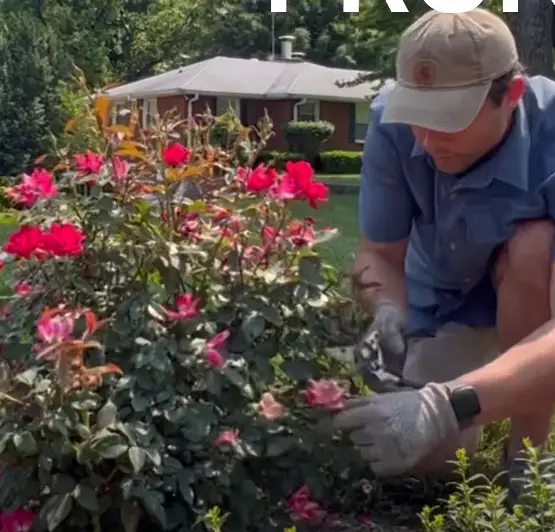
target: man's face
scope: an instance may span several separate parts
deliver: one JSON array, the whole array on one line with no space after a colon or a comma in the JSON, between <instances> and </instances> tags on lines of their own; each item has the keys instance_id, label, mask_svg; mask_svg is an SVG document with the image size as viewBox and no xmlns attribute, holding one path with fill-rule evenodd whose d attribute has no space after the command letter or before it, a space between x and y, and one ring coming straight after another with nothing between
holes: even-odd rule
<instances>
[{"instance_id":1,"label":"man's face","mask_svg":"<svg viewBox=\"0 0 555 532\"><path fill-rule=\"evenodd\" d=\"M473 122L464 130L454 133L447 133L414 126L410 126L417 141L433 159L436 166L440 171L450 174L454 174L463 172L490 150L501 140L510 122L513 111L519 102L524 88L524 79L518 75L512 81L500 105L496 105L488 98Z\"/></svg>"}]
</instances>

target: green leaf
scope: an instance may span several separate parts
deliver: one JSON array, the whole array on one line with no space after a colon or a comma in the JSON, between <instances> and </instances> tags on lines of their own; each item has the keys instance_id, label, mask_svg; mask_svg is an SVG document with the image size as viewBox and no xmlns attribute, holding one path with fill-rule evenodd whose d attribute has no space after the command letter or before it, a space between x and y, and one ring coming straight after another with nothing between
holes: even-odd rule
<instances>
[{"instance_id":1,"label":"green leaf","mask_svg":"<svg viewBox=\"0 0 555 532\"><path fill-rule=\"evenodd\" d=\"M111 401L109 399L98 413L97 418L97 422L98 428L106 428L112 425L116 422L117 416L117 406Z\"/></svg>"},{"instance_id":2,"label":"green leaf","mask_svg":"<svg viewBox=\"0 0 555 532\"><path fill-rule=\"evenodd\" d=\"M263 315L257 311L252 311L247 315L243 321L242 326L243 333L248 341L252 343L257 339L264 333L266 322Z\"/></svg>"},{"instance_id":3,"label":"green leaf","mask_svg":"<svg viewBox=\"0 0 555 532\"><path fill-rule=\"evenodd\" d=\"M102 449L99 453L103 458L110 459L115 459L122 455L122 454L128 450L128 445L122 444L117 444Z\"/></svg>"},{"instance_id":4,"label":"green leaf","mask_svg":"<svg viewBox=\"0 0 555 532\"><path fill-rule=\"evenodd\" d=\"M338 228L333 228L331 229L324 229L317 232L313 241L314 244L320 244L328 241L334 238L340 234Z\"/></svg>"},{"instance_id":5,"label":"green leaf","mask_svg":"<svg viewBox=\"0 0 555 532\"><path fill-rule=\"evenodd\" d=\"M185 501L190 505L192 505L194 501L194 491L192 486L195 479L193 471L188 469L180 471L177 475L178 483L179 490L184 501Z\"/></svg>"},{"instance_id":6,"label":"green leaf","mask_svg":"<svg viewBox=\"0 0 555 532\"><path fill-rule=\"evenodd\" d=\"M14 435L13 440L14 445L18 453L24 456L30 456L36 453L38 449L36 440L30 431L25 431Z\"/></svg>"},{"instance_id":7,"label":"green leaf","mask_svg":"<svg viewBox=\"0 0 555 532\"><path fill-rule=\"evenodd\" d=\"M76 482L74 478L67 474L55 474L52 479L52 494L62 494L71 493L76 486Z\"/></svg>"},{"instance_id":8,"label":"green leaf","mask_svg":"<svg viewBox=\"0 0 555 532\"><path fill-rule=\"evenodd\" d=\"M136 532L139 522L141 514L141 510L138 504L134 501L128 500L123 500L120 511L120 516L125 532Z\"/></svg>"},{"instance_id":9,"label":"green leaf","mask_svg":"<svg viewBox=\"0 0 555 532\"><path fill-rule=\"evenodd\" d=\"M157 320L162 322L166 320L165 315L163 310L161 306L152 304L150 306L149 304L147 309L149 313L149 314Z\"/></svg>"},{"instance_id":10,"label":"green leaf","mask_svg":"<svg viewBox=\"0 0 555 532\"><path fill-rule=\"evenodd\" d=\"M254 396L254 392L251 385L249 383L239 372L232 368L227 366L220 369L223 376L224 376L233 384L243 392L247 397L252 399Z\"/></svg>"},{"instance_id":11,"label":"green leaf","mask_svg":"<svg viewBox=\"0 0 555 532\"><path fill-rule=\"evenodd\" d=\"M171 456L166 456L163 461L164 470L164 474L169 475L173 475L183 469L183 465L178 459Z\"/></svg>"},{"instance_id":12,"label":"green leaf","mask_svg":"<svg viewBox=\"0 0 555 532\"><path fill-rule=\"evenodd\" d=\"M298 439L292 436L283 436L281 437L276 437L270 440L267 447L266 454L267 457L277 457L282 455L289 450L295 447L298 443Z\"/></svg>"},{"instance_id":13,"label":"green leaf","mask_svg":"<svg viewBox=\"0 0 555 532\"><path fill-rule=\"evenodd\" d=\"M313 376L313 369L312 365L308 361L302 360L287 360L282 364L282 369L287 375L291 379L295 381L302 381L307 379Z\"/></svg>"},{"instance_id":14,"label":"green leaf","mask_svg":"<svg viewBox=\"0 0 555 532\"><path fill-rule=\"evenodd\" d=\"M107 429L103 429L98 433L96 434L91 443L91 450L98 454L101 457L107 459L114 459L118 457L128 449L128 445L123 443L124 441L121 435L111 432Z\"/></svg>"},{"instance_id":15,"label":"green leaf","mask_svg":"<svg viewBox=\"0 0 555 532\"><path fill-rule=\"evenodd\" d=\"M143 395L134 392L132 397L131 402L132 407L135 412L142 412L146 410L150 407L150 402L149 398Z\"/></svg>"},{"instance_id":16,"label":"green leaf","mask_svg":"<svg viewBox=\"0 0 555 532\"><path fill-rule=\"evenodd\" d=\"M165 510L163 504L164 498L162 494L156 491L146 491L141 494L141 499L143 503L145 509L148 514L153 518L165 529L166 527L167 518Z\"/></svg>"},{"instance_id":17,"label":"green leaf","mask_svg":"<svg viewBox=\"0 0 555 532\"><path fill-rule=\"evenodd\" d=\"M83 292L93 296L96 295L95 292L94 288L82 278L77 276L73 276L75 277L72 277L72 282L76 288L77 288Z\"/></svg>"},{"instance_id":18,"label":"green leaf","mask_svg":"<svg viewBox=\"0 0 555 532\"><path fill-rule=\"evenodd\" d=\"M301 279L305 281L310 284L318 285L323 283L324 279L322 275L321 266L321 262L318 256L308 256L306 257L302 257L299 261L299 272Z\"/></svg>"},{"instance_id":19,"label":"green leaf","mask_svg":"<svg viewBox=\"0 0 555 532\"><path fill-rule=\"evenodd\" d=\"M142 448L135 446L130 447L128 452L130 461L133 467L134 473L136 474L140 472L144 466L146 458L146 451Z\"/></svg>"},{"instance_id":20,"label":"green leaf","mask_svg":"<svg viewBox=\"0 0 555 532\"><path fill-rule=\"evenodd\" d=\"M283 327L283 319L281 314L278 308L271 304L265 304L260 309L265 319L270 323L277 327Z\"/></svg>"},{"instance_id":21,"label":"green leaf","mask_svg":"<svg viewBox=\"0 0 555 532\"><path fill-rule=\"evenodd\" d=\"M91 485L82 482L76 486L73 494L78 504L84 509L94 513L99 512L99 503L96 491Z\"/></svg>"},{"instance_id":22,"label":"green leaf","mask_svg":"<svg viewBox=\"0 0 555 532\"><path fill-rule=\"evenodd\" d=\"M31 368L22 373L18 374L15 378L16 381L30 387L34 385L38 372L38 368Z\"/></svg>"},{"instance_id":23,"label":"green leaf","mask_svg":"<svg viewBox=\"0 0 555 532\"><path fill-rule=\"evenodd\" d=\"M67 493L65 494L58 494L50 497L43 507L40 513L41 519L45 521L50 532L56 529L69 515L73 507L73 498L71 493Z\"/></svg>"}]
</instances>

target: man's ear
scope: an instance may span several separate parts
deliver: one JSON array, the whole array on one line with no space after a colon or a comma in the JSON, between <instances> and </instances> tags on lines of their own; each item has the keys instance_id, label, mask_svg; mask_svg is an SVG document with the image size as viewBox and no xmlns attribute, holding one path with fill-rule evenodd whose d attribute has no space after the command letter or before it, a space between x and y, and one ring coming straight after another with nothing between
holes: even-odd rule
<instances>
[{"instance_id":1,"label":"man's ear","mask_svg":"<svg viewBox=\"0 0 555 532\"><path fill-rule=\"evenodd\" d=\"M507 94L508 101L512 106L516 106L519 102L525 89L525 81L523 76L517 74L511 81L508 87Z\"/></svg>"}]
</instances>

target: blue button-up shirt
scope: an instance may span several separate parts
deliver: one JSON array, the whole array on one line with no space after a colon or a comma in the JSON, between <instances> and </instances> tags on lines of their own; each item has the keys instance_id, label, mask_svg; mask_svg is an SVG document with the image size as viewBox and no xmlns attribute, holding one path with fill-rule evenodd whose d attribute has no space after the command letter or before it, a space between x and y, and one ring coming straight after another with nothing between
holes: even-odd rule
<instances>
[{"instance_id":1,"label":"blue button-up shirt","mask_svg":"<svg viewBox=\"0 0 555 532\"><path fill-rule=\"evenodd\" d=\"M491 280L491 268L497 249L514 234L516 222L526 219L555 218L555 82L543 77L527 79L527 87L504 142L491 156L460 177L443 173L436 169L431 159L416 142L409 125L381 123L381 116L391 88L386 86L371 104L371 120L364 147L359 206L362 233L368 240L386 243L410 237L405 266L409 323L411 328L433 332L446 323L452 321L472 326L494 326L496 313L496 297Z\"/></svg>"}]
</instances>

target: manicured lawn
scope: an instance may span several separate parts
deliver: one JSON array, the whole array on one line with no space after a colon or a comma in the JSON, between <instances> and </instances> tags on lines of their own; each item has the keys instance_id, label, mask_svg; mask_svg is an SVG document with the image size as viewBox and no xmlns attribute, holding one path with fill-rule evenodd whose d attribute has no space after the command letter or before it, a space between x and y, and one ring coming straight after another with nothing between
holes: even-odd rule
<instances>
[{"instance_id":1,"label":"manicured lawn","mask_svg":"<svg viewBox=\"0 0 555 532\"><path fill-rule=\"evenodd\" d=\"M316 179L320 179L328 181L329 180L336 181L334 180L340 181L338 180L358 181L360 178L360 174L316 174Z\"/></svg>"},{"instance_id":2,"label":"manicured lawn","mask_svg":"<svg viewBox=\"0 0 555 532\"><path fill-rule=\"evenodd\" d=\"M358 183L360 179L360 174L319 174L315 175L317 180L321 180L327 183L347 183L349 184L354 183Z\"/></svg>"},{"instance_id":3,"label":"manicured lawn","mask_svg":"<svg viewBox=\"0 0 555 532\"><path fill-rule=\"evenodd\" d=\"M311 209L306 203L294 202L292 206L293 215L300 218L313 217L317 228L329 226L339 229L339 233L335 238L321 245L320 251L323 257L339 268L345 271L349 269L353 260L358 245L359 237L358 214L358 196L347 194L331 194L328 203L321 205L317 210Z\"/></svg>"}]
</instances>

